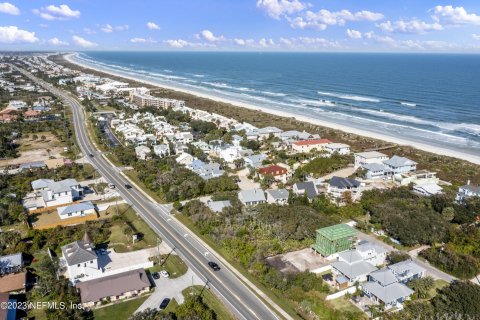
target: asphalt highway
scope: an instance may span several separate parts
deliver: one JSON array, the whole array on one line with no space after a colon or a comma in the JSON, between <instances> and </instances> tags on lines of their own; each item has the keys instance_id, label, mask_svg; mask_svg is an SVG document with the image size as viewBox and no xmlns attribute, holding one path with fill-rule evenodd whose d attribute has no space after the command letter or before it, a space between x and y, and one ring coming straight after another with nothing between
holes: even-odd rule
<instances>
[{"instance_id":1,"label":"asphalt highway","mask_svg":"<svg viewBox=\"0 0 480 320\"><path fill-rule=\"evenodd\" d=\"M172 218L169 206L156 203L150 200L120 173L120 170L105 159L90 140L88 136L83 108L76 98L66 91L61 90L34 76L23 69L15 67L26 76L55 95L63 99L72 109L74 129L80 150L89 160L95 168L109 183L113 183L121 195L152 228L163 240L167 242L194 272L207 283L209 288L220 298L238 319L258 319L262 320L277 319L283 319L273 310L274 308L288 318L278 305L269 304L255 294L250 286L246 284L228 267L223 264L216 258L217 254L209 250L191 234L189 230ZM207 261L215 261L221 266L221 271L214 271L207 265ZM126 185L133 185L128 189Z\"/></svg>"}]
</instances>

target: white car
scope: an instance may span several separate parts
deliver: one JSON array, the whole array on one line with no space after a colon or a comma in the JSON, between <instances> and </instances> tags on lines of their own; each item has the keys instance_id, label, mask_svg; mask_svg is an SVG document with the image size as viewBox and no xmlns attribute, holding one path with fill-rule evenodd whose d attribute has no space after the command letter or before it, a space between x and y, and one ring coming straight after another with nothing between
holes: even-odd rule
<instances>
[{"instance_id":1,"label":"white car","mask_svg":"<svg viewBox=\"0 0 480 320\"><path fill-rule=\"evenodd\" d=\"M159 272L160 274L163 278L167 278L169 277L169 273L165 270L162 270Z\"/></svg>"}]
</instances>

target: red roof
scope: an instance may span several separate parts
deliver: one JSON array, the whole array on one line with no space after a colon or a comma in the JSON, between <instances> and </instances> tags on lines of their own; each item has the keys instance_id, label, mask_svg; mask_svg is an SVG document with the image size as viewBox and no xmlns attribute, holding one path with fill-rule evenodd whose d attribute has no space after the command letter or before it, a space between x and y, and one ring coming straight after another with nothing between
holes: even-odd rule
<instances>
[{"instance_id":1,"label":"red roof","mask_svg":"<svg viewBox=\"0 0 480 320\"><path fill-rule=\"evenodd\" d=\"M324 144L331 143L331 141L327 139L316 139L314 140L307 140L294 142L294 144L300 146L309 145L313 145Z\"/></svg>"},{"instance_id":2,"label":"red roof","mask_svg":"<svg viewBox=\"0 0 480 320\"><path fill-rule=\"evenodd\" d=\"M274 176L277 175L287 174L287 169L281 166L277 165L273 165L271 166L270 166L262 168L259 169L259 173L263 175L268 174L270 174Z\"/></svg>"}]
</instances>

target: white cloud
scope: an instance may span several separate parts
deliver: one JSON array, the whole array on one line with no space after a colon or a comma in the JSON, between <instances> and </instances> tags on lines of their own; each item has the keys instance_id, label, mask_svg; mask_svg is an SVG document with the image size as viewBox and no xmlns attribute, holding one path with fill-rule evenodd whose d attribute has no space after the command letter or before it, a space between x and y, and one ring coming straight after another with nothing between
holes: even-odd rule
<instances>
[{"instance_id":1,"label":"white cloud","mask_svg":"<svg viewBox=\"0 0 480 320\"><path fill-rule=\"evenodd\" d=\"M160 28L156 23L152 22L147 22L147 28L151 30L159 30Z\"/></svg>"},{"instance_id":2,"label":"white cloud","mask_svg":"<svg viewBox=\"0 0 480 320\"><path fill-rule=\"evenodd\" d=\"M225 37L221 36L216 36L209 30L202 30L197 36L196 34L196 38L205 40L209 42L213 42L226 40L225 39Z\"/></svg>"},{"instance_id":3,"label":"white cloud","mask_svg":"<svg viewBox=\"0 0 480 320\"><path fill-rule=\"evenodd\" d=\"M443 26L437 22L432 23L428 23L423 21L415 20L416 19L408 21L400 20L394 22L388 21L381 23L377 25L382 31L389 33L401 33L422 34L431 31L436 31L443 30Z\"/></svg>"},{"instance_id":4,"label":"white cloud","mask_svg":"<svg viewBox=\"0 0 480 320\"><path fill-rule=\"evenodd\" d=\"M10 3L6 2L2 3L0 3L0 12L12 15L18 15L20 14L20 10L14 5Z\"/></svg>"},{"instance_id":5,"label":"white cloud","mask_svg":"<svg viewBox=\"0 0 480 320\"><path fill-rule=\"evenodd\" d=\"M87 34L91 35L92 34L96 34L96 31L92 29L88 28L84 28L83 31Z\"/></svg>"},{"instance_id":6,"label":"white cloud","mask_svg":"<svg viewBox=\"0 0 480 320\"><path fill-rule=\"evenodd\" d=\"M48 43L48 44L56 46L65 46L69 45L69 43L64 41L62 41L59 39L55 37L47 41Z\"/></svg>"},{"instance_id":7,"label":"white cloud","mask_svg":"<svg viewBox=\"0 0 480 320\"><path fill-rule=\"evenodd\" d=\"M454 7L450 5L446 6L439 5L429 10L431 16L435 21L444 25L465 25L467 24L480 25L480 16L474 13L469 13L462 7Z\"/></svg>"},{"instance_id":8,"label":"white cloud","mask_svg":"<svg viewBox=\"0 0 480 320\"><path fill-rule=\"evenodd\" d=\"M275 42L271 38L269 39L263 38L258 41L259 46L264 48L271 47L275 46Z\"/></svg>"},{"instance_id":9,"label":"white cloud","mask_svg":"<svg viewBox=\"0 0 480 320\"><path fill-rule=\"evenodd\" d=\"M98 46L99 45L95 43L87 40L81 37L74 35L72 38L75 45L85 48L90 48Z\"/></svg>"},{"instance_id":10,"label":"white cloud","mask_svg":"<svg viewBox=\"0 0 480 320\"><path fill-rule=\"evenodd\" d=\"M34 43L38 41L35 35L35 32L31 32L24 30L22 30L15 26L0 26L0 43L12 44L13 43Z\"/></svg>"},{"instance_id":11,"label":"white cloud","mask_svg":"<svg viewBox=\"0 0 480 320\"><path fill-rule=\"evenodd\" d=\"M472 38L475 40L480 40L480 34L472 34Z\"/></svg>"},{"instance_id":12,"label":"white cloud","mask_svg":"<svg viewBox=\"0 0 480 320\"><path fill-rule=\"evenodd\" d=\"M142 38L136 37L129 40L132 43L156 43L157 41L150 38Z\"/></svg>"},{"instance_id":13,"label":"white cloud","mask_svg":"<svg viewBox=\"0 0 480 320\"><path fill-rule=\"evenodd\" d=\"M32 9L33 13L37 14L42 18L46 20L68 20L74 18L79 18L81 13L77 10L73 10L67 5L63 4L58 6L52 5L38 9Z\"/></svg>"},{"instance_id":14,"label":"white cloud","mask_svg":"<svg viewBox=\"0 0 480 320\"><path fill-rule=\"evenodd\" d=\"M283 15L287 14L291 14L302 11L307 8L310 4L303 3L297 0L258 0L256 6L265 11L269 16L273 18L278 19Z\"/></svg>"},{"instance_id":15,"label":"white cloud","mask_svg":"<svg viewBox=\"0 0 480 320\"><path fill-rule=\"evenodd\" d=\"M115 27L111 26L113 25L107 24L105 26L101 27L101 31L102 31L106 33L110 33L114 31L121 31L128 30L129 28L129 26L125 24L126 25L122 25L114 26Z\"/></svg>"},{"instance_id":16,"label":"white cloud","mask_svg":"<svg viewBox=\"0 0 480 320\"><path fill-rule=\"evenodd\" d=\"M182 39L179 39L175 40L168 40L164 41L171 47L176 48L182 48L186 47L190 45L190 43Z\"/></svg>"},{"instance_id":17,"label":"white cloud","mask_svg":"<svg viewBox=\"0 0 480 320\"><path fill-rule=\"evenodd\" d=\"M297 38L293 37L291 38L280 38L279 42L285 47L292 49L316 50L321 49L337 49L342 46L336 41L331 41L324 38L314 37L299 37Z\"/></svg>"},{"instance_id":18,"label":"white cloud","mask_svg":"<svg viewBox=\"0 0 480 320\"><path fill-rule=\"evenodd\" d=\"M347 21L377 21L384 18L383 14L364 10L352 13L348 10L343 10L334 12L324 9L322 9L317 12L307 11L300 16L293 19L289 18L288 17L291 27L302 29L311 28L321 30L325 30L327 26L336 25L344 26Z\"/></svg>"},{"instance_id":19,"label":"white cloud","mask_svg":"<svg viewBox=\"0 0 480 320\"><path fill-rule=\"evenodd\" d=\"M362 33L359 31L351 29L347 29L346 33L349 38L354 39L361 39L362 37Z\"/></svg>"},{"instance_id":20,"label":"white cloud","mask_svg":"<svg viewBox=\"0 0 480 320\"><path fill-rule=\"evenodd\" d=\"M253 46L255 44L255 40L251 39L247 39L235 38L233 39L233 43L239 46Z\"/></svg>"}]
</instances>

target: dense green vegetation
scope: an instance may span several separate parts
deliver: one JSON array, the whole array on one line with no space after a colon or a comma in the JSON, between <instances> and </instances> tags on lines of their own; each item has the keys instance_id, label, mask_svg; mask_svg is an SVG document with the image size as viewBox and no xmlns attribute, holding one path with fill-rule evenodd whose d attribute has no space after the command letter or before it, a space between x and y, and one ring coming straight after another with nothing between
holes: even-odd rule
<instances>
[{"instance_id":1,"label":"dense green vegetation","mask_svg":"<svg viewBox=\"0 0 480 320\"><path fill-rule=\"evenodd\" d=\"M335 154L330 157L318 157L310 161L306 164L302 166L295 172L295 176L302 177L306 175L311 174L316 177L320 177L321 176L335 171L344 168L349 164L352 163L352 157Z\"/></svg>"},{"instance_id":2,"label":"dense green vegetation","mask_svg":"<svg viewBox=\"0 0 480 320\"><path fill-rule=\"evenodd\" d=\"M479 319L480 311L480 286L474 284L469 282L464 282L454 281L449 285L439 290L436 296L429 301L411 301L405 305L405 309L397 313L393 313L389 315L385 315L385 318L393 320L412 319Z\"/></svg>"}]
</instances>

